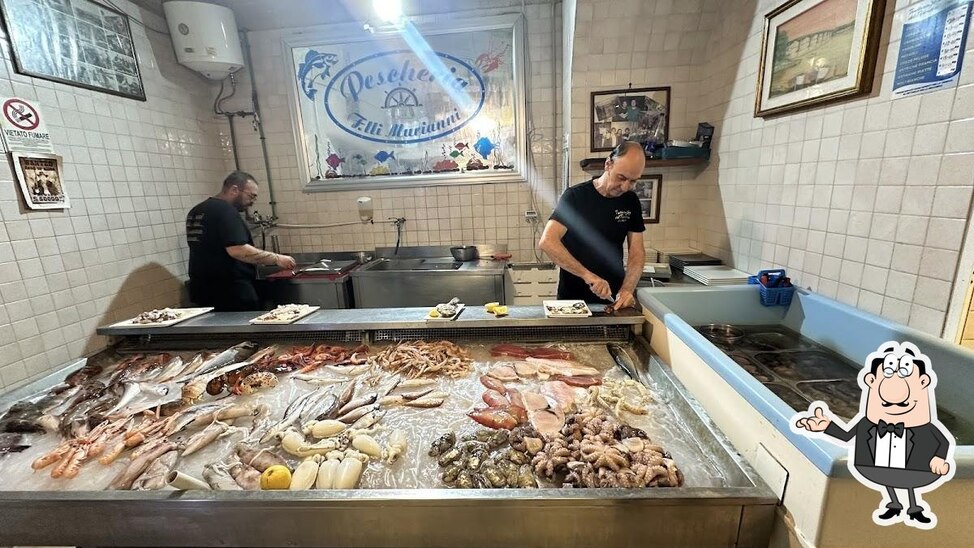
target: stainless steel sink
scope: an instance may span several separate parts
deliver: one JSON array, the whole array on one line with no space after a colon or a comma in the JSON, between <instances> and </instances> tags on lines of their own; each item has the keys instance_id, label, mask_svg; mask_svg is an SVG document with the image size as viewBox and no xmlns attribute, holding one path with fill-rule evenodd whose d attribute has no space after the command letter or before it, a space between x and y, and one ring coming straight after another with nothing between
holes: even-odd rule
<instances>
[{"instance_id":1,"label":"stainless steel sink","mask_svg":"<svg viewBox=\"0 0 974 548\"><path fill-rule=\"evenodd\" d=\"M447 262L435 259L380 259L365 267L363 270L372 271L420 271L443 270L455 270L459 268L462 263L451 261Z\"/></svg>"}]
</instances>

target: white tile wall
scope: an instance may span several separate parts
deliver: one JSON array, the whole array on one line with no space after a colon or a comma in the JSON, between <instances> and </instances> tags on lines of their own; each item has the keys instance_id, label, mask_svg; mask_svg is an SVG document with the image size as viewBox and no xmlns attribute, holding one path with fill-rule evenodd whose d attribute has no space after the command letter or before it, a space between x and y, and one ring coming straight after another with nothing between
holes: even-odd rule
<instances>
[{"instance_id":1,"label":"white tile wall","mask_svg":"<svg viewBox=\"0 0 974 548\"><path fill-rule=\"evenodd\" d=\"M881 67L876 73L873 93L868 97L765 120L752 116L764 14L781 3L777 0L747 1L718 3L717 24L705 48L708 58L700 77L702 117L717 121L719 164L716 179L706 180L701 214L706 217L695 237L700 247L750 271L771 267L785 267L796 281L826 295L936 335L941 335L969 215L974 181L974 69L966 62L959 87L915 97L892 100L890 91L900 40L901 16L909 0L888 1L886 18L894 18L881 37ZM795 230L808 230L804 247L793 239ZM967 39L967 59L974 50L974 40ZM811 202L810 216L801 206Z\"/></svg>"},{"instance_id":2,"label":"white tile wall","mask_svg":"<svg viewBox=\"0 0 974 548\"><path fill-rule=\"evenodd\" d=\"M440 245L473 242L507 243L516 261L535 261L535 245L540 233L524 221L524 211L537 208L545 220L555 202L556 170L560 168L560 145L561 11L545 0L524 1L528 55L526 70L528 91L527 104L529 127L534 129L529 149L533 168L527 184L500 184L303 194L304 181L298 167L290 114L289 81L283 77L282 38L289 30L251 32L255 71L267 138L278 217L286 224L318 224L354 221L358 218L354 200L365 193L373 198L375 219L406 217L403 245ZM396 231L389 223L320 229L276 229L283 251L358 250L395 245ZM473 17L521 11L522 2L518 0L465 2L459 11L455 2L440 1L404 2L404 13L415 16ZM257 136L246 124L237 122L241 167L264 181L264 167ZM238 98L227 101L225 108L249 108L249 81L243 74ZM257 209L268 215L267 191L261 191Z\"/></svg>"},{"instance_id":3,"label":"white tile wall","mask_svg":"<svg viewBox=\"0 0 974 548\"><path fill-rule=\"evenodd\" d=\"M694 137L698 122L707 121L701 115L699 98L702 63L707 57L708 36L716 28L719 2L700 0L671 1L667 0L578 0L572 48L572 74L564 89L571 89L571 151L568 182L575 184L599 175L582 171L578 163L580 159L607 155L590 151L591 92L616 89L662 86L671 86L670 138ZM647 248L664 249L692 245L696 239L700 219L696 212L702 187L715 179L715 174L693 168L657 170L663 177L660 223L647 225L644 237Z\"/></svg>"},{"instance_id":4,"label":"white tile wall","mask_svg":"<svg viewBox=\"0 0 974 548\"><path fill-rule=\"evenodd\" d=\"M72 206L69 210L46 212L25 210L7 161L0 168L0 390L33 380L70 361L105 345L94 333L95 327L151 308L177 304L185 271L184 216L189 207L216 190L227 163L209 112L213 89L204 79L177 65L168 38L132 24L135 42L148 99L145 103L20 75L14 71L6 36L0 52L0 96L14 95L37 101L43 109L56 151L64 157L65 186ZM124 8L155 28L165 29L164 21L121 2Z\"/></svg>"}]
</instances>

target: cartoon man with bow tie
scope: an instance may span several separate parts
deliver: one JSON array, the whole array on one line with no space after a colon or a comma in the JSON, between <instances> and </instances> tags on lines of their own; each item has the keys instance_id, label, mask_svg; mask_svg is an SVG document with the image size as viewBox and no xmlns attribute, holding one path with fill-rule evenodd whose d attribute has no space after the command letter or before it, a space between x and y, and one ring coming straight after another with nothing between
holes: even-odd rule
<instances>
[{"instance_id":1,"label":"cartoon man with bow tie","mask_svg":"<svg viewBox=\"0 0 974 548\"><path fill-rule=\"evenodd\" d=\"M833 419L824 402L814 402L806 413L797 414L796 429L804 429L816 436L825 436L846 442L855 437L855 443L850 449L849 467L855 477L865 485L880 491L885 489L888 503L873 513L873 521L879 525L889 525L902 521L908 525L924 529L934 528L936 517L919 497L918 492L928 492L953 476L954 441L937 419L934 392L936 378L928 358L912 343L890 341L869 355L858 379L862 392L859 414L853 418L848 429L840 421ZM897 496L896 489L906 490L909 498L908 518L900 516L904 507Z\"/></svg>"}]
</instances>

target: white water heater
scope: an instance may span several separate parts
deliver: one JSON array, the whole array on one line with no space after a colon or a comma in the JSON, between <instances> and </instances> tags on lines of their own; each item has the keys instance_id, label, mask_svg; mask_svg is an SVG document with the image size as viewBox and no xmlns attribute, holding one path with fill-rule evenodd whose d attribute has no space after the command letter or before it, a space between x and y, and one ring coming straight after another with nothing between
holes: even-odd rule
<instances>
[{"instance_id":1,"label":"white water heater","mask_svg":"<svg viewBox=\"0 0 974 548\"><path fill-rule=\"evenodd\" d=\"M223 6L202 2L193 1L171 0L163 3L164 10L173 44L179 63L214 80L221 80L244 66L242 51L234 16L232 10Z\"/></svg>"}]
</instances>

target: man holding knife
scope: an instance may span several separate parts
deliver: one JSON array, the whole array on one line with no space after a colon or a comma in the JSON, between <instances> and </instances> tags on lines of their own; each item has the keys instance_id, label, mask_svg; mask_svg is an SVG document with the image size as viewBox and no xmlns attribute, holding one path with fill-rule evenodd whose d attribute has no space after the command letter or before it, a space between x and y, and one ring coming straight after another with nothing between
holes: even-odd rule
<instances>
[{"instance_id":1,"label":"man holding knife","mask_svg":"<svg viewBox=\"0 0 974 548\"><path fill-rule=\"evenodd\" d=\"M225 179L220 193L195 206L187 215L186 232L189 254L190 299L199 306L214 306L216 311L248 311L260 309L260 300L255 286L256 272L255 265L276 265L284 269L293 269L296 263L292 257L255 248L250 231L240 214L256 202L258 186L253 176L245 172L235 171Z\"/></svg>"},{"instance_id":2,"label":"man holding knife","mask_svg":"<svg viewBox=\"0 0 974 548\"><path fill-rule=\"evenodd\" d=\"M604 165L604 173L598 178L569 188L560 199L545 228L538 245L560 268L558 299L579 299L588 302L611 303L614 310L635 305L634 291L642 274L645 258L642 233L645 229L639 199L632 191L645 166L645 153L639 143L624 141L611 152ZM623 242L627 242L628 260L623 264Z\"/></svg>"}]
</instances>

